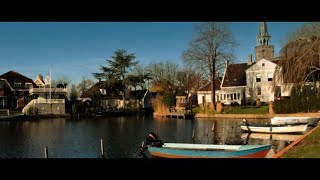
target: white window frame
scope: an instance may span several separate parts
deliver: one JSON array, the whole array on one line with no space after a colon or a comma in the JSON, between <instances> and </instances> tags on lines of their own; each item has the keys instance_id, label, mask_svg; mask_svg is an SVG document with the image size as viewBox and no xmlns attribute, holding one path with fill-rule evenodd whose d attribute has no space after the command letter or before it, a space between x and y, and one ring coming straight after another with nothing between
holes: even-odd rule
<instances>
[{"instance_id":1,"label":"white window frame","mask_svg":"<svg viewBox=\"0 0 320 180\"><path fill-rule=\"evenodd\" d=\"M273 79L273 74L271 73L267 73L267 78L268 82L271 82Z\"/></svg>"},{"instance_id":2,"label":"white window frame","mask_svg":"<svg viewBox=\"0 0 320 180\"><path fill-rule=\"evenodd\" d=\"M30 88L31 85L32 87L32 83L28 82L26 82L25 85L26 88Z\"/></svg>"},{"instance_id":3,"label":"white window frame","mask_svg":"<svg viewBox=\"0 0 320 180\"><path fill-rule=\"evenodd\" d=\"M261 81L261 76L262 75L258 74L256 76L256 82L262 82ZM258 80L259 78L259 81Z\"/></svg>"}]
</instances>

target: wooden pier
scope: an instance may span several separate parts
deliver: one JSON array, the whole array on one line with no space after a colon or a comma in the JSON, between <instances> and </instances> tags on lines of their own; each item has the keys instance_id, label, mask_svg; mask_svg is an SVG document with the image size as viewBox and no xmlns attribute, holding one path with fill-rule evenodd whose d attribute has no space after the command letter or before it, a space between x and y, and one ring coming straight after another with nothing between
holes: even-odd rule
<instances>
[{"instance_id":1,"label":"wooden pier","mask_svg":"<svg viewBox=\"0 0 320 180\"><path fill-rule=\"evenodd\" d=\"M177 113L170 113L161 115L157 115L157 116L169 118L184 119L193 119L195 115L194 113L179 113L175 112Z\"/></svg>"}]
</instances>

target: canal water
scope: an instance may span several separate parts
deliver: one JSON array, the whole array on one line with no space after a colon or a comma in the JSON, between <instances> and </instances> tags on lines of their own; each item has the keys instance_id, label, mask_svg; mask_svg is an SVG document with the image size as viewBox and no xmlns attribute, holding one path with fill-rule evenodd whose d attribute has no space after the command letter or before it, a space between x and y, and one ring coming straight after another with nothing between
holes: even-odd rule
<instances>
[{"instance_id":1,"label":"canal water","mask_svg":"<svg viewBox=\"0 0 320 180\"><path fill-rule=\"evenodd\" d=\"M48 147L48 154L49 158L100 158L101 150L100 146L101 138L104 142L105 158L141 158L139 155L139 148L149 132L157 132L161 140L165 142L185 143L218 144L272 144L272 148L267 156L270 157L284 148L301 135L275 135L255 133L248 134L243 133L239 125L243 119L215 119L209 118L189 120L179 119L155 118L148 116L131 116L127 117L113 117L82 119L59 118L45 119L41 119L29 121L17 121L13 122L5 121L0 121L0 158L45 158L45 147ZM260 123L263 124L269 123L271 119L249 119L250 124Z\"/></svg>"}]
</instances>

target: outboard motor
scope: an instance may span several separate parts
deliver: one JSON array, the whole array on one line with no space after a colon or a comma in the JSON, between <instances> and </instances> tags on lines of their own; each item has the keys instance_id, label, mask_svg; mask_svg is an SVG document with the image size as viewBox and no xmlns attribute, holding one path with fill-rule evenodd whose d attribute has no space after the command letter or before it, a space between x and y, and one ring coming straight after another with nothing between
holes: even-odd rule
<instances>
[{"instance_id":1,"label":"outboard motor","mask_svg":"<svg viewBox=\"0 0 320 180\"><path fill-rule=\"evenodd\" d=\"M160 140L158 135L156 133L152 132L150 132L146 137L146 145L149 145L158 147L162 147L163 143L164 142Z\"/></svg>"},{"instance_id":2,"label":"outboard motor","mask_svg":"<svg viewBox=\"0 0 320 180\"><path fill-rule=\"evenodd\" d=\"M243 119L241 125L249 126L247 125L249 125L247 120L245 119Z\"/></svg>"}]
</instances>

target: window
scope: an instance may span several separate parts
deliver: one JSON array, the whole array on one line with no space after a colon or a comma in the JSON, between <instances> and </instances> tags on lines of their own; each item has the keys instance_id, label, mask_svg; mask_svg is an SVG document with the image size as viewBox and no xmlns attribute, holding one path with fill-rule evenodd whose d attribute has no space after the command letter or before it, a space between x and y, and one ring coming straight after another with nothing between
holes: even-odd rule
<instances>
[{"instance_id":1,"label":"window","mask_svg":"<svg viewBox=\"0 0 320 180\"><path fill-rule=\"evenodd\" d=\"M17 87L21 87L21 83L14 83L14 87L16 88Z\"/></svg>"},{"instance_id":2,"label":"window","mask_svg":"<svg viewBox=\"0 0 320 180\"><path fill-rule=\"evenodd\" d=\"M1 90L4 86L4 85L3 81L0 81L0 88Z\"/></svg>"},{"instance_id":3,"label":"window","mask_svg":"<svg viewBox=\"0 0 320 180\"><path fill-rule=\"evenodd\" d=\"M223 100L223 97L221 93L220 96L220 100Z\"/></svg>"},{"instance_id":4,"label":"window","mask_svg":"<svg viewBox=\"0 0 320 180\"><path fill-rule=\"evenodd\" d=\"M262 67L266 66L265 65L265 63L262 63Z\"/></svg>"},{"instance_id":5,"label":"window","mask_svg":"<svg viewBox=\"0 0 320 180\"><path fill-rule=\"evenodd\" d=\"M267 73L267 76L268 82L271 82L273 78L273 77L272 73Z\"/></svg>"},{"instance_id":6,"label":"window","mask_svg":"<svg viewBox=\"0 0 320 180\"><path fill-rule=\"evenodd\" d=\"M231 94L231 100L233 100L233 94Z\"/></svg>"},{"instance_id":7,"label":"window","mask_svg":"<svg viewBox=\"0 0 320 180\"><path fill-rule=\"evenodd\" d=\"M240 93L238 93L238 99L240 99Z\"/></svg>"},{"instance_id":8,"label":"window","mask_svg":"<svg viewBox=\"0 0 320 180\"><path fill-rule=\"evenodd\" d=\"M25 87L28 88L32 87L32 83L27 82L26 84L25 82Z\"/></svg>"},{"instance_id":9,"label":"window","mask_svg":"<svg viewBox=\"0 0 320 180\"><path fill-rule=\"evenodd\" d=\"M237 99L236 93L234 93L234 99Z\"/></svg>"},{"instance_id":10,"label":"window","mask_svg":"<svg viewBox=\"0 0 320 180\"><path fill-rule=\"evenodd\" d=\"M227 94L227 99L229 99L229 94Z\"/></svg>"},{"instance_id":11,"label":"window","mask_svg":"<svg viewBox=\"0 0 320 180\"><path fill-rule=\"evenodd\" d=\"M261 95L261 87L259 85L257 88L257 95Z\"/></svg>"},{"instance_id":12,"label":"window","mask_svg":"<svg viewBox=\"0 0 320 180\"><path fill-rule=\"evenodd\" d=\"M256 76L256 82L261 82L261 76L262 75L258 74Z\"/></svg>"}]
</instances>

